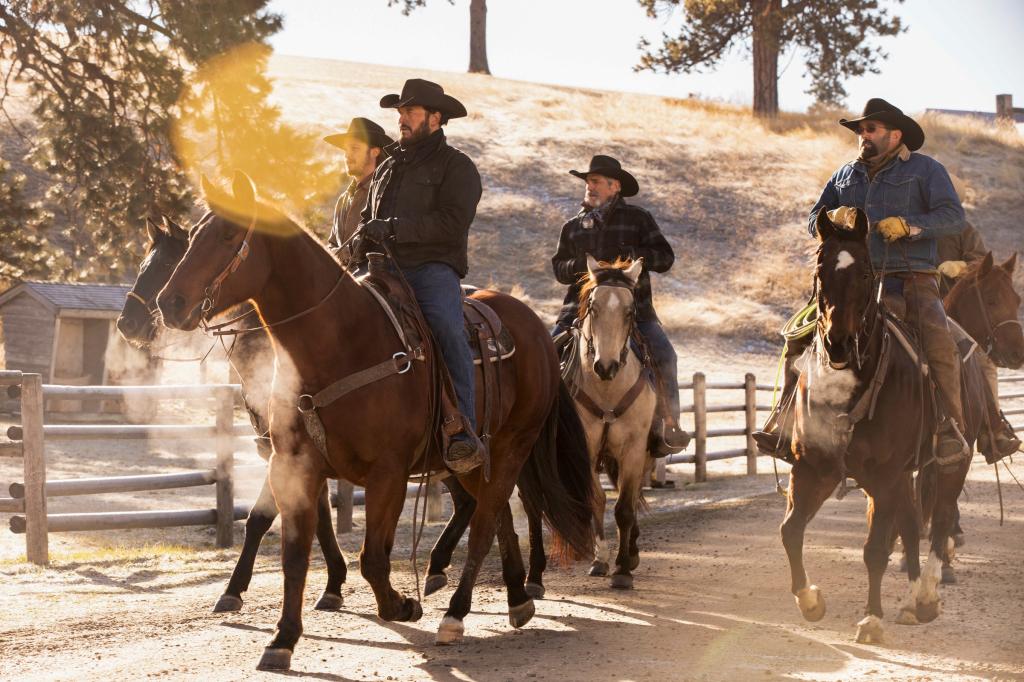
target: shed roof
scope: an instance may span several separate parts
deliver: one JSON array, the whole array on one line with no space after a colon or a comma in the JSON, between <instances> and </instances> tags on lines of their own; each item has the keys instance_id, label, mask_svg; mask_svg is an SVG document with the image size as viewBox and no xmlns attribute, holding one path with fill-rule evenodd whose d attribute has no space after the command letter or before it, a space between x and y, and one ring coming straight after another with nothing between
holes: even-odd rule
<instances>
[{"instance_id":1,"label":"shed roof","mask_svg":"<svg viewBox=\"0 0 1024 682\"><path fill-rule=\"evenodd\" d=\"M0 296L0 306L21 292L26 290L56 307L57 309L90 310L117 312L122 309L126 295L131 289L131 285L101 284L85 284L25 281Z\"/></svg>"}]
</instances>

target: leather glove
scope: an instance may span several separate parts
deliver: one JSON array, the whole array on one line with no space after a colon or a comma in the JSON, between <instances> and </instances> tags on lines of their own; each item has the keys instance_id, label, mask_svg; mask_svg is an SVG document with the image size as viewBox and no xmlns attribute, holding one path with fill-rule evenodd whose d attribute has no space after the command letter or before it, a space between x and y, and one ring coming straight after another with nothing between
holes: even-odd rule
<instances>
[{"instance_id":1,"label":"leather glove","mask_svg":"<svg viewBox=\"0 0 1024 682\"><path fill-rule=\"evenodd\" d=\"M883 237L887 241L891 242L910 235L910 229L905 219L901 217L890 217L882 220L877 223L877 230Z\"/></svg>"},{"instance_id":2,"label":"leather glove","mask_svg":"<svg viewBox=\"0 0 1024 682\"><path fill-rule=\"evenodd\" d=\"M940 264L937 269L940 274L951 279L959 278L967 269L967 263L964 261L957 260L955 261L945 261Z\"/></svg>"},{"instance_id":3,"label":"leather glove","mask_svg":"<svg viewBox=\"0 0 1024 682\"><path fill-rule=\"evenodd\" d=\"M365 223L359 228L358 232L361 237L381 244L388 239L394 236L393 226L390 220L382 219L373 219Z\"/></svg>"},{"instance_id":4,"label":"leather glove","mask_svg":"<svg viewBox=\"0 0 1024 682\"><path fill-rule=\"evenodd\" d=\"M841 206L827 212L828 218L832 221L834 225L843 229L852 230L855 226L857 211L856 207L846 206Z\"/></svg>"}]
</instances>

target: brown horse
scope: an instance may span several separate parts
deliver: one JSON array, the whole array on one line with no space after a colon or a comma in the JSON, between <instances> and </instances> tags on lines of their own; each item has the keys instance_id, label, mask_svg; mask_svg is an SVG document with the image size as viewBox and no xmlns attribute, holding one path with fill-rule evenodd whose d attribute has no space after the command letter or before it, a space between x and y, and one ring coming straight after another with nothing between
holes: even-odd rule
<instances>
[{"instance_id":1,"label":"brown horse","mask_svg":"<svg viewBox=\"0 0 1024 682\"><path fill-rule=\"evenodd\" d=\"M995 265L991 251L980 262L959 278L944 299L944 305L948 315L953 319L975 340L997 366L1015 369L1024 364L1024 329L1018 315L1022 297L1013 289L1013 276L1017 260L1016 253L999 266Z\"/></svg>"},{"instance_id":2,"label":"brown horse","mask_svg":"<svg viewBox=\"0 0 1024 682\"><path fill-rule=\"evenodd\" d=\"M419 602L396 591L390 583L390 556L410 474L444 469L436 448L428 448L434 427L430 411L433 355L410 355L372 293L351 277L311 235L283 215L256 200L255 187L245 174L237 174L231 196L203 182L210 210L193 230L188 250L157 300L166 325L193 330L207 317L250 299L273 336L276 354L274 391L271 400L271 486L282 517L283 608L277 629L260 662L261 669L286 669L301 631L302 596L316 517L316 499L327 477L342 477L366 488L366 534L360 557L360 571L375 592L378 614L383 620L412 621L423 615ZM538 488L524 491L545 513L554 530L580 555L591 552L590 521L592 493L587 476L564 476L566 455L585 471L588 467L585 444L555 456L555 439L570 416L580 425L560 379L556 354L542 323L526 305L511 296L482 290L473 296L493 307L516 341L516 355L501 364L502 384L499 427L492 433L490 480L478 469L459 479L476 499L466 560L460 581L438 630L439 644L460 640L477 576L497 533L512 625L520 628L533 616L534 606L524 588L525 572L508 500L523 467L537 470ZM322 452L298 412L300 396L312 396L341 378L390 365L394 370L316 411L326 433Z\"/></svg>"},{"instance_id":3,"label":"brown horse","mask_svg":"<svg viewBox=\"0 0 1024 682\"><path fill-rule=\"evenodd\" d=\"M815 277L818 318L814 343L804 357L796 404L796 423L793 450L796 460L791 471L787 510L780 532L791 566L792 592L806 620L817 621L825 615L825 602L818 587L810 583L804 567L802 551L805 526L844 477L853 476L867 496L869 533L863 552L869 579L867 616L858 623L857 642L881 642L882 634L881 582L891 550L890 535L894 523L906 547L910 585L897 622L907 624L932 621L939 613L937 586L941 572L941 561L952 526L954 508L970 463L968 457L936 468L937 484L928 564L922 576L919 558L919 528L911 474L912 470L932 462L932 437L936 416L917 361L906 352L886 323L886 311L875 295L877 283L867 244L868 228L865 215L860 210L853 231L834 226L823 209L816 218L819 240ZM980 421L976 401L965 401L968 421L975 431Z\"/></svg>"}]
</instances>

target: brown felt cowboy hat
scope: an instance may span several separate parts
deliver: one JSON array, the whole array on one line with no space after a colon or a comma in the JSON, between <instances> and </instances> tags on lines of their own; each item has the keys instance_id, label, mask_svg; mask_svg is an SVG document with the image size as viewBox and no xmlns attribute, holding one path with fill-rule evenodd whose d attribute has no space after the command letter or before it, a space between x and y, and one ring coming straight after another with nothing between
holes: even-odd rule
<instances>
[{"instance_id":1,"label":"brown felt cowboy hat","mask_svg":"<svg viewBox=\"0 0 1024 682\"><path fill-rule=\"evenodd\" d=\"M369 119L360 117L356 117L351 120L347 130L343 133L329 135L323 138L324 141L342 149L349 138L364 142L370 146L383 148L395 142L381 126Z\"/></svg>"},{"instance_id":2,"label":"brown felt cowboy hat","mask_svg":"<svg viewBox=\"0 0 1024 682\"><path fill-rule=\"evenodd\" d=\"M574 176L586 180L588 174L596 174L618 180L621 185L620 196L629 197L638 194L639 188L637 180L629 173L622 168L619 161L609 156L603 155L594 155L591 160L589 169L585 171L572 170L568 172Z\"/></svg>"},{"instance_id":3,"label":"brown felt cowboy hat","mask_svg":"<svg viewBox=\"0 0 1024 682\"><path fill-rule=\"evenodd\" d=\"M418 105L428 109L439 111L448 119L464 117L468 114L463 104L453 97L444 93L441 85L421 79L408 79L404 84L401 94L388 94L380 99L380 108L395 108L406 106Z\"/></svg>"},{"instance_id":4,"label":"brown felt cowboy hat","mask_svg":"<svg viewBox=\"0 0 1024 682\"><path fill-rule=\"evenodd\" d=\"M880 122L888 127L902 131L902 141L910 151L915 151L921 147L926 139L921 126L895 106L880 98L870 98L866 104L861 117L849 120L840 118L839 124L857 133L860 122L868 120Z\"/></svg>"}]
</instances>

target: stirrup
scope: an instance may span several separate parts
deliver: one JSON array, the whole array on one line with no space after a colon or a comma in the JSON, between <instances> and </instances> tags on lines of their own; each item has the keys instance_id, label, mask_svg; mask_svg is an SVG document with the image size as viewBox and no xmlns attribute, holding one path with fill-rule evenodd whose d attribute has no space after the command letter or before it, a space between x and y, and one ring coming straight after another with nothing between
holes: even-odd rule
<instances>
[{"instance_id":1,"label":"stirrup","mask_svg":"<svg viewBox=\"0 0 1024 682\"><path fill-rule=\"evenodd\" d=\"M486 447L473 431L467 430L461 432L451 439L443 458L446 467L454 473L460 475L470 472L483 464L486 456ZM460 438L459 434L465 436Z\"/></svg>"}]
</instances>

